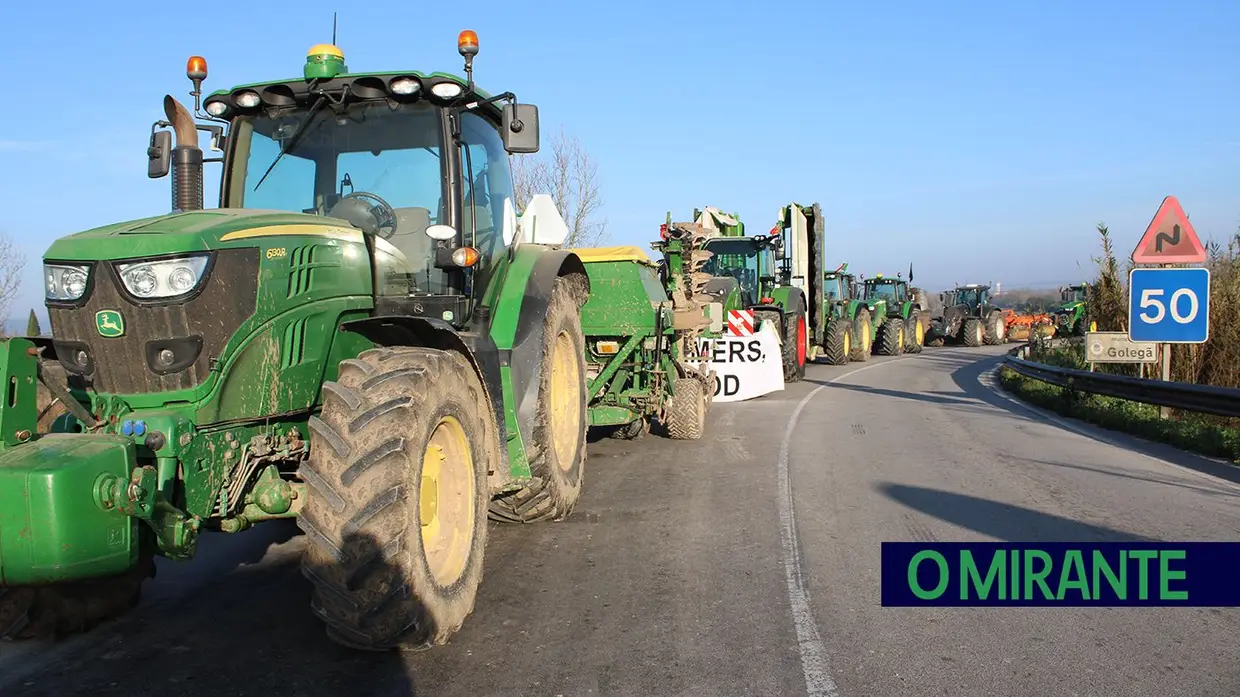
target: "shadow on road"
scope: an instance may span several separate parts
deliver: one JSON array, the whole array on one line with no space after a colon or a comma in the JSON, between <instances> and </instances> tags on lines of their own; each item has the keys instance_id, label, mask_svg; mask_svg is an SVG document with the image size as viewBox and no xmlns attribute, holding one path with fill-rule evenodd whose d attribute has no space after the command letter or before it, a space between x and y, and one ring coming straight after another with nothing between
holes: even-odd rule
<instances>
[{"instance_id":1,"label":"shadow on road","mask_svg":"<svg viewBox=\"0 0 1240 697\"><path fill-rule=\"evenodd\" d=\"M70 652L58 652L49 666L0 686L3 695L58 696L89 693L96 697L140 697L144 696L215 697L267 694L308 696L391 697L417 695L400 651L374 652L344 648L328 640L323 623L310 611L311 588L298 572L302 546L298 543L277 557L250 568L242 568L175 603L140 609L107 626L98 628L93 640Z\"/></svg>"},{"instance_id":2,"label":"shadow on road","mask_svg":"<svg viewBox=\"0 0 1240 697\"><path fill-rule=\"evenodd\" d=\"M968 406L975 407L979 405L975 399L930 392L911 392L859 385L806 380L812 382L830 387L830 388L864 393L874 395L956 406Z\"/></svg>"},{"instance_id":3,"label":"shadow on road","mask_svg":"<svg viewBox=\"0 0 1240 697\"><path fill-rule=\"evenodd\" d=\"M946 522L1002 541L1041 542L1063 541L1070 542L1118 542L1157 541L1119 530L1095 525L1022 507L943 490L885 482L875 486L879 493L907 507Z\"/></svg>"}]
</instances>

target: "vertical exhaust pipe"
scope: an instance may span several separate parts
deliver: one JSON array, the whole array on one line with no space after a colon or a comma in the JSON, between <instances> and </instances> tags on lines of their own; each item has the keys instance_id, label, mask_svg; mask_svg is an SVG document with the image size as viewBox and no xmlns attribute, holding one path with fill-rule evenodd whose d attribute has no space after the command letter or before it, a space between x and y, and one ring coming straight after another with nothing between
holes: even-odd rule
<instances>
[{"instance_id":1,"label":"vertical exhaust pipe","mask_svg":"<svg viewBox=\"0 0 1240 697\"><path fill-rule=\"evenodd\" d=\"M173 210L179 212L203 209L203 190L204 186L203 153L198 146L198 136L194 120L188 109L170 95L166 95L164 101L165 114L175 133L176 143L171 155Z\"/></svg>"}]
</instances>

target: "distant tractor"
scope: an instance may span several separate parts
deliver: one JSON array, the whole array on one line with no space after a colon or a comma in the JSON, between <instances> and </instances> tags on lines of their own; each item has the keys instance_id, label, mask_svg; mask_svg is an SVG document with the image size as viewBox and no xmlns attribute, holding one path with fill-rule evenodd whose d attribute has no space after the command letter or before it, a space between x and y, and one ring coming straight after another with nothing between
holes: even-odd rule
<instances>
[{"instance_id":1,"label":"distant tractor","mask_svg":"<svg viewBox=\"0 0 1240 697\"><path fill-rule=\"evenodd\" d=\"M944 305L941 316L931 319L927 342L933 346L941 346L946 343L975 347L983 345L999 345L1006 342L1006 324L1003 310L993 303L989 285L969 284L958 286L939 295Z\"/></svg>"},{"instance_id":2,"label":"distant tractor","mask_svg":"<svg viewBox=\"0 0 1240 697\"><path fill-rule=\"evenodd\" d=\"M877 307L882 302L885 312L875 320L879 325L874 349L880 355L898 355L902 353L920 353L924 344L928 321L919 302L914 298L906 281L899 277L891 278L879 275L863 281L863 298Z\"/></svg>"},{"instance_id":3,"label":"distant tractor","mask_svg":"<svg viewBox=\"0 0 1240 697\"><path fill-rule=\"evenodd\" d=\"M876 329L873 319L874 311L868 303L860 299L855 277L847 271L846 263L835 270L824 274L824 288L829 312L823 350L823 356L827 363L834 365L842 365L852 361L863 362L869 360L875 339Z\"/></svg>"},{"instance_id":4,"label":"distant tractor","mask_svg":"<svg viewBox=\"0 0 1240 697\"><path fill-rule=\"evenodd\" d=\"M1055 335L1061 335L1084 336L1088 330L1088 301L1091 287L1087 284L1060 287L1061 303L1052 309L1054 317Z\"/></svg>"}]
</instances>

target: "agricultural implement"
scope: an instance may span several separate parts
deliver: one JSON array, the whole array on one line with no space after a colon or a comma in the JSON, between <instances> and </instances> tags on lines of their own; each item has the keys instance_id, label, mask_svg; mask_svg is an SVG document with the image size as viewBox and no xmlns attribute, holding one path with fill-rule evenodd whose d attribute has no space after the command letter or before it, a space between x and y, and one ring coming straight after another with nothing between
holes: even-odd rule
<instances>
[{"instance_id":1,"label":"agricultural implement","mask_svg":"<svg viewBox=\"0 0 1240 697\"><path fill-rule=\"evenodd\" d=\"M587 396L590 426L610 428L613 438L638 439L649 431L652 419L657 419L674 439L700 439L715 386L712 372L683 360L695 356L696 339L709 329L721 330L718 310L709 315L710 308L682 294L667 292L683 286L681 249L676 245L665 251L663 264L654 263L638 246L574 249L585 268L593 292L580 311L586 343ZM661 283L660 268L668 269Z\"/></svg>"},{"instance_id":2,"label":"agricultural implement","mask_svg":"<svg viewBox=\"0 0 1240 697\"><path fill-rule=\"evenodd\" d=\"M1028 341L1032 336L1049 337L1054 335L1055 328L1050 315L1043 313L1020 313L1010 309L1004 309L1003 314L1007 332L1007 339L1013 341Z\"/></svg>"},{"instance_id":3,"label":"agricultural implement","mask_svg":"<svg viewBox=\"0 0 1240 697\"><path fill-rule=\"evenodd\" d=\"M833 365L842 365L852 361L867 362L871 355L876 334L876 327L873 319L874 311L868 303L860 298L857 281L853 275L847 272L847 262L833 271L824 273L824 289L828 316L822 355L826 362Z\"/></svg>"},{"instance_id":4,"label":"agricultural implement","mask_svg":"<svg viewBox=\"0 0 1240 697\"><path fill-rule=\"evenodd\" d=\"M1061 303L1051 310L1054 317L1054 327L1056 335L1084 336L1088 330L1088 301L1091 287L1087 284L1060 287Z\"/></svg>"},{"instance_id":5,"label":"agricultural implement","mask_svg":"<svg viewBox=\"0 0 1240 697\"><path fill-rule=\"evenodd\" d=\"M0 412L0 635L17 638L51 636L84 629L134 603L156 556L189 560L206 532L238 533L265 520L295 518L308 539L301 570L313 589L311 607L335 642L364 649L434 646L448 641L472 611L482 575L488 518L517 522L560 520L571 514L581 491L588 421L610 414L643 415L693 392L650 302L643 321L629 325L594 316L611 302L661 298L640 273L619 274L613 287L591 292L591 272L578 255L560 248L567 227L548 195L538 195L517 215L508 155L539 150L538 111L509 92L487 95L472 82L478 36L467 30L457 38L466 76L410 71L350 74L336 45L316 45L308 53L301 77L241 86L201 97L207 62L194 56L187 65L197 117L170 95L150 137L148 176L172 175L173 213L93 229L54 241L43 258L52 337L0 341L0 376L12 389ZM597 342L639 336L641 366L627 383ZM41 380L69 411L44 434L37 428L36 380ZM203 161L222 163L219 209L203 210ZM221 157L204 160L197 131L208 132Z\"/></svg>"},{"instance_id":6,"label":"agricultural implement","mask_svg":"<svg viewBox=\"0 0 1240 697\"><path fill-rule=\"evenodd\" d=\"M950 343L972 347L1003 344L1007 341L1004 311L992 303L989 286L977 284L956 286L953 290L943 292L940 297L944 307L941 316L932 318L927 336L927 343L934 346Z\"/></svg>"},{"instance_id":7,"label":"agricultural implement","mask_svg":"<svg viewBox=\"0 0 1240 697\"><path fill-rule=\"evenodd\" d=\"M789 244L809 247L802 239L807 233L805 215L787 216L767 235L746 236L745 226L738 216L713 207L694 210L694 223L673 223L670 214L661 231L664 241L655 246L664 251L673 231L681 243L691 245L694 250L687 257L688 296L719 307L724 313L742 310L752 312L756 330L769 321L779 335L784 382L796 382L803 378L810 345L812 329L807 318L811 307L810 291L797 284L786 254ZM783 261L782 283L775 266L776 260Z\"/></svg>"},{"instance_id":8,"label":"agricultural implement","mask_svg":"<svg viewBox=\"0 0 1240 697\"><path fill-rule=\"evenodd\" d=\"M874 350L877 354L891 356L907 353L920 353L924 345L927 321L923 314L923 308L912 296L907 282L898 276L894 279L880 275L863 280L863 299L873 307L876 314L877 329Z\"/></svg>"}]
</instances>

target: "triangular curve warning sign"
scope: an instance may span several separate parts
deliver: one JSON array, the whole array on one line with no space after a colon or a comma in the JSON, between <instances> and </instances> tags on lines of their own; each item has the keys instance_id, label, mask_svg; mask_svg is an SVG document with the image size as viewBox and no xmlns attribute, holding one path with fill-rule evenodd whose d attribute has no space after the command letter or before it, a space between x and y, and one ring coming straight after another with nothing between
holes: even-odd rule
<instances>
[{"instance_id":1,"label":"triangular curve warning sign","mask_svg":"<svg viewBox=\"0 0 1240 697\"><path fill-rule=\"evenodd\" d=\"M1141 238L1132 255L1132 261L1137 264L1197 264L1205 261L1207 256L1205 249L1175 196L1166 196L1147 229Z\"/></svg>"}]
</instances>

